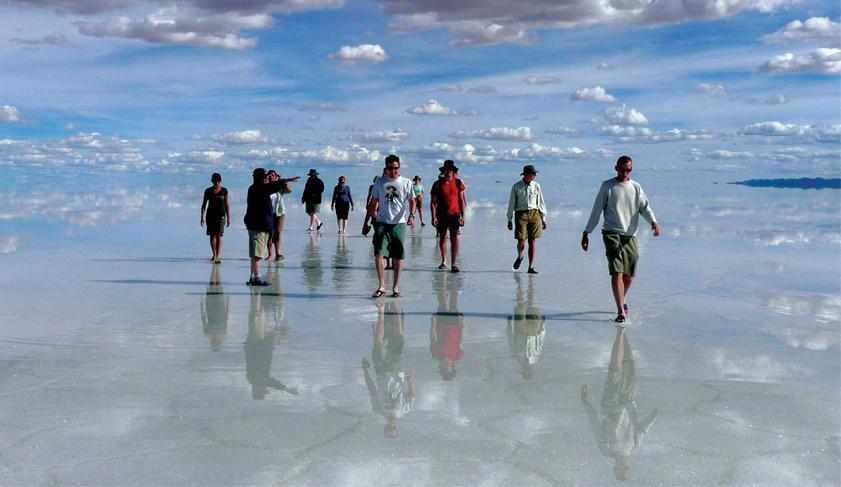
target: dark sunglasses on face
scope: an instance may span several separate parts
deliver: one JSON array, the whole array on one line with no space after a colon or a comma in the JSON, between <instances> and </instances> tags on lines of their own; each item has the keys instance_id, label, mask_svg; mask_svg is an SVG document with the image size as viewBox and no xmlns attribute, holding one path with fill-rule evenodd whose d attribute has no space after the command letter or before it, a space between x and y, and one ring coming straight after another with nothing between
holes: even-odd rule
<instances>
[{"instance_id":1,"label":"dark sunglasses on face","mask_svg":"<svg viewBox=\"0 0 841 487\"><path fill-rule=\"evenodd\" d=\"M628 173L632 172L632 169L620 168L618 168L617 171L620 172Z\"/></svg>"},{"instance_id":2,"label":"dark sunglasses on face","mask_svg":"<svg viewBox=\"0 0 841 487\"><path fill-rule=\"evenodd\" d=\"M386 167L386 170L399 170L400 168L400 166L390 166Z\"/></svg>"}]
</instances>

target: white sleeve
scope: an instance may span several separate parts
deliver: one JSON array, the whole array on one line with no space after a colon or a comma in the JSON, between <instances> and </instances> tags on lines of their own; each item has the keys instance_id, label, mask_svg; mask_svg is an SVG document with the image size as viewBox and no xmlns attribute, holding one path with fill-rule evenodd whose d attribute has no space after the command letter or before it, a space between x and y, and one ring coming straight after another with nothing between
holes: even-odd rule
<instances>
[{"instance_id":1,"label":"white sleeve","mask_svg":"<svg viewBox=\"0 0 841 487\"><path fill-rule=\"evenodd\" d=\"M639 213L651 224L656 223L656 218L651 208L648 200L644 192L641 187L639 189L640 193L639 198L640 204L639 209Z\"/></svg>"},{"instance_id":2,"label":"white sleeve","mask_svg":"<svg viewBox=\"0 0 841 487\"><path fill-rule=\"evenodd\" d=\"M584 231L586 233L591 233L597 226L602 213L605 207L607 198L607 185L603 183L600 188L593 205L590 216Z\"/></svg>"}]
</instances>

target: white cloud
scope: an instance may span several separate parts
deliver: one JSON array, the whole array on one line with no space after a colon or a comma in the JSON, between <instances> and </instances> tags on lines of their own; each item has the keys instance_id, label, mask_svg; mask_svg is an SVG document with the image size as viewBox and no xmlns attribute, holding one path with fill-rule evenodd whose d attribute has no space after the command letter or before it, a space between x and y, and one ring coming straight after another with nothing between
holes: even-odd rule
<instances>
[{"instance_id":1,"label":"white cloud","mask_svg":"<svg viewBox=\"0 0 841 487\"><path fill-rule=\"evenodd\" d=\"M20 113L18 109L14 106L4 105L0 107L0 121L11 122L18 122L20 119Z\"/></svg>"},{"instance_id":2,"label":"white cloud","mask_svg":"<svg viewBox=\"0 0 841 487\"><path fill-rule=\"evenodd\" d=\"M763 354L752 357L741 357L722 349L710 350L710 359L720 375L724 379L749 381L765 383L775 383L794 375L801 375L807 372L801 367L783 362L769 355Z\"/></svg>"},{"instance_id":3,"label":"white cloud","mask_svg":"<svg viewBox=\"0 0 841 487\"><path fill-rule=\"evenodd\" d=\"M596 69L600 70L604 70L611 71L615 69L616 68L612 65L606 62L600 62L596 67Z\"/></svg>"},{"instance_id":4,"label":"white cloud","mask_svg":"<svg viewBox=\"0 0 841 487\"><path fill-rule=\"evenodd\" d=\"M336 105L332 103L322 102L316 102L312 103L306 103L299 105L298 110L303 111L323 111L328 112L345 111L345 108Z\"/></svg>"},{"instance_id":5,"label":"white cloud","mask_svg":"<svg viewBox=\"0 0 841 487\"><path fill-rule=\"evenodd\" d=\"M70 131L74 131L76 130L76 126L72 122L68 122L62 127L64 131L65 130Z\"/></svg>"},{"instance_id":6,"label":"white cloud","mask_svg":"<svg viewBox=\"0 0 841 487\"><path fill-rule=\"evenodd\" d=\"M790 22L784 27L776 32L763 37L763 41L767 43L786 43L828 40L838 42L841 37L841 23L833 21L826 17L812 17L804 21L796 20Z\"/></svg>"},{"instance_id":7,"label":"white cloud","mask_svg":"<svg viewBox=\"0 0 841 487\"><path fill-rule=\"evenodd\" d=\"M509 127L495 127L484 130L459 131L451 135L452 137L461 139L472 138L478 138L490 140L515 141L528 141L533 139L533 135L530 127L524 126L515 128Z\"/></svg>"},{"instance_id":8,"label":"white cloud","mask_svg":"<svg viewBox=\"0 0 841 487\"><path fill-rule=\"evenodd\" d=\"M370 143L400 143L409 138L410 134L405 130L401 128L397 128L390 131L359 132L355 132L347 138L361 142Z\"/></svg>"},{"instance_id":9,"label":"white cloud","mask_svg":"<svg viewBox=\"0 0 841 487\"><path fill-rule=\"evenodd\" d=\"M407 113L415 115L453 116L462 116L477 115L477 111L470 109L460 111L444 106L434 99L430 99L422 104L406 109Z\"/></svg>"},{"instance_id":10,"label":"white cloud","mask_svg":"<svg viewBox=\"0 0 841 487\"><path fill-rule=\"evenodd\" d=\"M371 165L382 161L383 157L379 151L370 149L354 143L346 149L337 148L329 145L319 149L299 150L294 150L284 147L277 147L270 149L255 149L248 152L243 157L259 159L271 159L278 163L311 162L320 162L330 164Z\"/></svg>"},{"instance_id":11,"label":"white cloud","mask_svg":"<svg viewBox=\"0 0 841 487\"><path fill-rule=\"evenodd\" d=\"M492 86L482 85L480 86L474 87L467 90L467 93L482 94L493 94L498 93L497 89Z\"/></svg>"},{"instance_id":12,"label":"white cloud","mask_svg":"<svg viewBox=\"0 0 841 487\"><path fill-rule=\"evenodd\" d=\"M274 21L269 13L242 13L231 11L210 14L192 9L186 9L175 6L163 8L151 14L139 19L120 17L98 22L82 21L74 23L81 34L96 37L113 37L142 40L147 42L166 44L178 44L238 50L256 46L258 39L239 37L236 32L246 29L251 30L268 28Z\"/></svg>"},{"instance_id":13,"label":"white cloud","mask_svg":"<svg viewBox=\"0 0 841 487\"><path fill-rule=\"evenodd\" d=\"M571 100L577 101L600 102L606 103L615 102L616 98L612 95L608 94L605 89L600 86L597 86L593 88L584 88L576 90L570 97Z\"/></svg>"},{"instance_id":14,"label":"white cloud","mask_svg":"<svg viewBox=\"0 0 841 487\"><path fill-rule=\"evenodd\" d=\"M620 125L609 125L601 127L600 132L603 135L618 137L624 137L626 138L640 136L647 136L652 134L652 132L649 128L643 127L636 127Z\"/></svg>"},{"instance_id":15,"label":"white cloud","mask_svg":"<svg viewBox=\"0 0 841 487\"><path fill-rule=\"evenodd\" d=\"M805 55L796 55L792 53L787 53L775 56L758 68L758 72L765 72L777 74L813 72L820 73L841 73L841 48L819 48Z\"/></svg>"},{"instance_id":16,"label":"white cloud","mask_svg":"<svg viewBox=\"0 0 841 487\"><path fill-rule=\"evenodd\" d=\"M58 32L41 37L40 39L28 39L14 38L10 39L10 42L19 44L28 45L38 45L42 44L55 45L60 45L66 43L66 39L65 34Z\"/></svg>"},{"instance_id":17,"label":"white cloud","mask_svg":"<svg viewBox=\"0 0 841 487\"><path fill-rule=\"evenodd\" d=\"M572 128L563 126L559 126L551 128L545 130L545 133L556 134L567 135L580 133L577 129Z\"/></svg>"},{"instance_id":18,"label":"white cloud","mask_svg":"<svg viewBox=\"0 0 841 487\"><path fill-rule=\"evenodd\" d=\"M584 26L602 24L612 25L635 24L651 25L677 23L695 20L707 20L730 17L746 11L772 12L780 8L797 3L798 0L731 0L727 1L701 0L694 1L676 0L617 0L602 2L590 0L572 0L560 2L548 2L544 0L523 0L516 2L501 0L460 0L456 4L439 0L378 0L384 7L384 13L392 17L389 26L394 33L410 33L447 28L458 36L451 44L466 45L530 42L535 38L530 31L552 29L569 29Z\"/></svg>"},{"instance_id":19,"label":"white cloud","mask_svg":"<svg viewBox=\"0 0 841 487\"><path fill-rule=\"evenodd\" d=\"M638 127L619 125L609 125L600 127L600 135L612 136L622 141L629 141L645 143L661 143L687 141L710 140L714 138L713 134L707 131L701 130L686 130L674 128L663 132L656 132L644 127Z\"/></svg>"},{"instance_id":20,"label":"white cloud","mask_svg":"<svg viewBox=\"0 0 841 487\"><path fill-rule=\"evenodd\" d=\"M740 133L744 135L753 136L784 137L802 137L811 138L820 142L837 142L841 141L841 124L831 125L802 125L790 123L785 123L777 121L768 121L751 124L743 128Z\"/></svg>"},{"instance_id":21,"label":"white cloud","mask_svg":"<svg viewBox=\"0 0 841 487\"><path fill-rule=\"evenodd\" d=\"M523 78L523 82L532 85L538 85L557 84L562 82L562 79L556 76L544 75L530 75Z\"/></svg>"},{"instance_id":22,"label":"white cloud","mask_svg":"<svg viewBox=\"0 0 841 487\"><path fill-rule=\"evenodd\" d=\"M463 162L481 164L493 162L498 154L496 150L491 146L478 147L472 144L454 145L447 142L435 142L424 147L417 149L409 149L407 153L418 159L439 162L444 159L451 159L459 163Z\"/></svg>"},{"instance_id":23,"label":"white cloud","mask_svg":"<svg viewBox=\"0 0 841 487\"><path fill-rule=\"evenodd\" d=\"M725 88L722 84L701 83L696 86L696 90L702 93L715 97L726 96L727 92Z\"/></svg>"},{"instance_id":24,"label":"white cloud","mask_svg":"<svg viewBox=\"0 0 841 487\"><path fill-rule=\"evenodd\" d=\"M345 64L354 65L360 62L368 62L376 64L387 60L389 57L383 48L378 44L362 44L355 46L343 46L337 52L330 55L330 58L340 61Z\"/></svg>"},{"instance_id":25,"label":"white cloud","mask_svg":"<svg viewBox=\"0 0 841 487\"><path fill-rule=\"evenodd\" d=\"M740 151L718 150L714 150L706 155L707 158L714 159L722 160L737 159L752 159L754 156L754 154L748 151Z\"/></svg>"},{"instance_id":26,"label":"white cloud","mask_svg":"<svg viewBox=\"0 0 841 487\"><path fill-rule=\"evenodd\" d=\"M263 135L260 130L246 130L244 131L234 132L212 135L211 139L218 144L223 145L250 145L268 143L268 138Z\"/></svg>"},{"instance_id":27,"label":"white cloud","mask_svg":"<svg viewBox=\"0 0 841 487\"><path fill-rule=\"evenodd\" d=\"M459 92L463 89L460 85L456 84L450 84L439 87L437 91L442 92Z\"/></svg>"},{"instance_id":28,"label":"white cloud","mask_svg":"<svg viewBox=\"0 0 841 487\"><path fill-rule=\"evenodd\" d=\"M624 105L607 108L604 113L605 119L610 123L616 125L647 125L648 121L646 117L635 109Z\"/></svg>"}]
</instances>

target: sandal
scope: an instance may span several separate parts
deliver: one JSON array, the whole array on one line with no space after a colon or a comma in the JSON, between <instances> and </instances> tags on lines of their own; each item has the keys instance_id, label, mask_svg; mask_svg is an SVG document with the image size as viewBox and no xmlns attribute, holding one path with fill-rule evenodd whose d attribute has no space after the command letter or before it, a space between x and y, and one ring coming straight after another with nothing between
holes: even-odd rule
<instances>
[{"instance_id":1,"label":"sandal","mask_svg":"<svg viewBox=\"0 0 841 487\"><path fill-rule=\"evenodd\" d=\"M622 314L618 314L616 318L614 320L615 323L625 323L626 319L624 315Z\"/></svg>"},{"instance_id":2,"label":"sandal","mask_svg":"<svg viewBox=\"0 0 841 487\"><path fill-rule=\"evenodd\" d=\"M385 293L386 292L382 289L377 289L372 295L371 297L374 298L378 298L382 297Z\"/></svg>"},{"instance_id":3,"label":"sandal","mask_svg":"<svg viewBox=\"0 0 841 487\"><path fill-rule=\"evenodd\" d=\"M446 267L447 266L443 263L442 263L437 266L437 269L442 270L444 270Z\"/></svg>"},{"instance_id":4,"label":"sandal","mask_svg":"<svg viewBox=\"0 0 841 487\"><path fill-rule=\"evenodd\" d=\"M453 265L451 268L451 273L459 273L460 271L460 270L457 266Z\"/></svg>"},{"instance_id":5,"label":"sandal","mask_svg":"<svg viewBox=\"0 0 841 487\"><path fill-rule=\"evenodd\" d=\"M394 291L392 295L393 298L397 298L401 297L401 295L399 291Z\"/></svg>"}]
</instances>

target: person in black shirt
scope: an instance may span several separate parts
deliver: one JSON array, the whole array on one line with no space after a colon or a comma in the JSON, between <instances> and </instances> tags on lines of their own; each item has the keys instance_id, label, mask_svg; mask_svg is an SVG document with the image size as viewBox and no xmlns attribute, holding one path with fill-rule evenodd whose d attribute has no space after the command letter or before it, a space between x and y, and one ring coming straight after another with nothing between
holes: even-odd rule
<instances>
[{"instance_id":1,"label":"person in black shirt","mask_svg":"<svg viewBox=\"0 0 841 487\"><path fill-rule=\"evenodd\" d=\"M268 255L268 242L270 233L274 227L274 223L271 200L271 195L283 189L291 191L288 187L288 182L298 181L299 177L278 180L269 182L265 168L258 168L253 171L253 184L248 188L247 207L244 222L249 234L249 254L251 261L251 275L247 283L248 285L263 286L272 285L261 277L259 267L260 260L265 259Z\"/></svg>"},{"instance_id":2,"label":"person in black shirt","mask_svg":"<svg viewBox=\"0 0 841 487\"><path fill-rule=\"evenodd\" d=\"M218 173L213 173L211 177L212 186L205 189L203 199L201 210L201 225L207 228L206 234L209 236L212 253L211 261L215 263L220 263L221 259L222 237L224 233L224 228L230 226L230 213L228 197L228 190L221 186L222 176Z\"/></svg>"},{"instance_id":3,"label":"person in black shirt","mask_svg":"<svg viewBox=\"0 0 841 487\"><path fill-rule=\"evenodd\" d=\"M322 199L322 194L324 191L324 184L322 180L317 177L318 173L315 169L310 169L308 173L308 178L303 192L301 201L305 206L305 210L310 218L310 222L307 231L312 232L314 222L317 225L315 230L320 231L323 223L318 217L320 206Z\"/></svg>"},{"instance_id":4,"label":"person in black shirt","mask_svg":"<svg viewBox=\"0 0 841 487\"><path fill-rule=\"evenodd\" d=\"M336 213L338 229L338 234L346 234L347 223L349 211L353 209L353 201L350 189L346 184L346 180L345 176L339 176L338 185L334 187L332 199L331 203L331 207Z\"/></svg>"}]
</instances>

